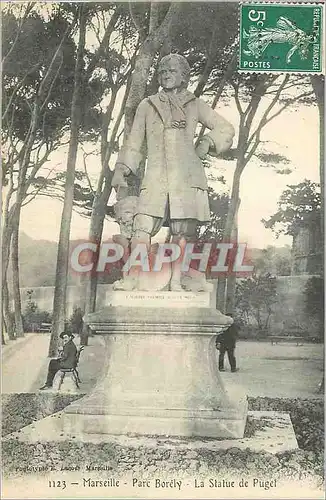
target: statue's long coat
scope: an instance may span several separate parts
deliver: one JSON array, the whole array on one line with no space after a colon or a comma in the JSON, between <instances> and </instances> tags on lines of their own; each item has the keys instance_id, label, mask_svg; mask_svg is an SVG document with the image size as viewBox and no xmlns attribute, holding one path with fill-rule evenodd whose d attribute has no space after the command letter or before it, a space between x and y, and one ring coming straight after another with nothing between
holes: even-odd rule
<instances>
[{"instance_id":1,"label":"statue's long coat","mask_svg":"<svg viewBox=\"0 0 326 500\"><path fill-rule=\"evenodd\" d=\"M141 148L145 139L147 150L147 164L141 188L137 213L147 214L156 217L164 217L168 198L171 219L196 219L201 222L208 221L210 217L207 192L207 181L202 162L196 153L194 145L194 136L198 122L210 129L209 136L214 142L216 153L222 152L230 147L234 133L232 125L214 111L203 100L196 98L190 91L182 91L180 99L185 111L186 128L173 128L170 107L166 94L162 92L143 100L138 107L135 116L132 129L127 142L119 156L118 163L122 163L131 169L133 173L137 174L137 170L142 157Z\"/></svg>"}]
</instances>

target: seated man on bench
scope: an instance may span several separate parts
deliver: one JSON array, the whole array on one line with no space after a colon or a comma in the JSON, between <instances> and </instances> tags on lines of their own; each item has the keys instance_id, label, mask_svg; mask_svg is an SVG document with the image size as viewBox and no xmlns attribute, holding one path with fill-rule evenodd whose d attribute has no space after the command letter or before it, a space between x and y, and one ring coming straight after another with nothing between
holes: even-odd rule
<instances>
[{"instance_id":1,"label":"seated man on bench","mask_svg":"<svg viewBox=\"0 0 326 500\"><path fill-rule=\"evenodd\" d=\"M60 357L55 359L51 359L48 367L48 371L46 383L39 389L42 390L52 388L54 378L56 373L61 369L71 369L75 367L76 363L77 348L73 340L74 337L72 333L64 331L59 335L63 342L63 348L61 352Z\"/></svg>"}]
</instances>

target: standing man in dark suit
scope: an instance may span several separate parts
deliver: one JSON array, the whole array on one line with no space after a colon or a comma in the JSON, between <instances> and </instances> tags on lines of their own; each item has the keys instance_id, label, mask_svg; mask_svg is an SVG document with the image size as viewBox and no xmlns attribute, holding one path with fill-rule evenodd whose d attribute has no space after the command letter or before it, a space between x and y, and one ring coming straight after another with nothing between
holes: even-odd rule
<instances>
[{"instance_id":1,"label":"standing man in dark suit","mask_svg":"<svg viewBox=\"0 0 326 500\"><path fill-rule=\"evenodd\" d=\"M62 368L69 369L74 368L76 363L77 348L73 341L74 336L69 332L64 331L59 335L63 342L63 348L59 358L52 359L49 364L47 378L46 383L39 390L44 390L52 387L54 378L56 373Z\"/></svg>"},{"instance_id":2,"label":"standing man in dark suit","mask_svg":"<svg viewBox=\"0 0 326 500\"><path fill-rule=\"evenodd\" d=\"M219 351L219 371L225 371L224 366L224 361L225 353L227 353L232 373L238 371L236 364L236 359L234 354L238 332L238 327L234 322L228 329L216 338L216 347ZM232 316L229 312L225 315L232 317Z\"/></svg>"}]
</instances>

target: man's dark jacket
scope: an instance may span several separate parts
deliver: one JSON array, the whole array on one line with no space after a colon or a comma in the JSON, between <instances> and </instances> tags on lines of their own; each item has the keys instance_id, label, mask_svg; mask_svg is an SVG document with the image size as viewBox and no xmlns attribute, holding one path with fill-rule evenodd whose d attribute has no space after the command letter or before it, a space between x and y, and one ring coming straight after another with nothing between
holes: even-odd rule
<instances>
[{"instance_id":1,"label":"man's dark jacket","mask_svg":"<svg viewBox=\"0 0 326 500\"><path fill-rule=\"evenodd\" d=\"M238 335L238 327L234 322L227 330L220 335L217 336L216 343L220 343L219 344L226 349L231 349L235 348Z\"/></svg>"},{"instance_id":2,"label":"man's dark jacket","mask_svg":"<svg viewBox=\"0 0 326 500\"><path fill-rule=\"evenodd\" d=\"M72 340L69 340L63 347L63 351L61 356L59 360L60 362L60 367L63 368L74 368L76 364L76 360L77 350L76 346Z\"/></svg>"}]
</instances>

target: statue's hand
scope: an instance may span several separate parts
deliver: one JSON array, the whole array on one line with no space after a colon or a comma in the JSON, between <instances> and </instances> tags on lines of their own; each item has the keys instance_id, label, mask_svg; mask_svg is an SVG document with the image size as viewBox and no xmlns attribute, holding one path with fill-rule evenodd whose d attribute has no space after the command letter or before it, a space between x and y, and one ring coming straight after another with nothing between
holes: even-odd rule
<instances>
[{"instance_id":1,"label":"statue's hand","mask_svg":"<svg viewBox=\"0 0 326 500\"><path fill-rule=\"evenodd\" d=\"M115 188L117 192L120 188L127 188L128 186L127 182L125 178L130 172L130 169L124 165L119 163L117 163L113 176L111 184L113 188Z\"/></svg>"},{"instance_id":2,"label":"statue's hand","mask_svg":"<svg viewBox=\"0 0 326 500\"><path fill-rule=\"evenodd\" d=\"M208 136L204 136L200 141L197 147L196 148L196 154L200 157L198 158L204 159L206 156L211 146L212 141Z\"/></svg>"},{"instance_id":3,"label":"statue's hand","mask_svg":"<svg viewBox=\"0 0 326 500\"><path fill-rule=\"evenodd\" d=\"M123 174L119 170L115 170L112 180L112 187L116 189L117 190L121 187L127 187L127 182Z\"/></svg>"}]
</instances>

